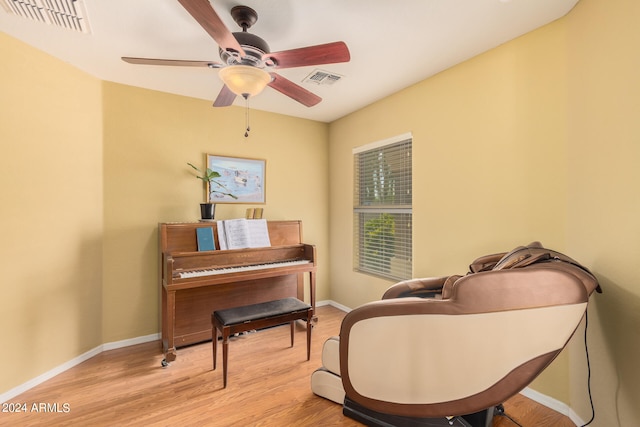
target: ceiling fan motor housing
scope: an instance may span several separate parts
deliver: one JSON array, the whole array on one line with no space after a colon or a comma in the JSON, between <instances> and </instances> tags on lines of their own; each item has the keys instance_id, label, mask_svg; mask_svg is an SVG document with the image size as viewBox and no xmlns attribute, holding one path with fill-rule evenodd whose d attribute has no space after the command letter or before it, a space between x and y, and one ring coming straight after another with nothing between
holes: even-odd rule
<instances>
[{"instance_id":1,"label":"ceiling fan motor housing","mask_svg":"<svg viewBox=\"0 0 640 427\"><path fill-rule=\"evenodd\" d=\"M244 57L240 57L239 52L228 51L221 49L219 51L220 57L225 64L230 65L246 65L264 68L265 64L262 58L265 53L270 53L270 49L267 43L263 39L256 35L248 33L247 30L257 22L258 18L257 12L253 9L247 6L240 5L231 8L231 15L235 22L242 28L242 32L236 32L232 33L246 54Z\"/></svg>"},{"instance_id":2,"label":"ceiling fan motor housing","mask_svg":"<svg viewBox=\"0 0 640 427\"><path fill-rule=\"evenodd\" d=\"M257 35L246 32L234 32L233 35L244 50L246 55L242 58L236 53L219 49L219 55L223 62L228 65L243 65L256 66L262 68L266 65L262 59L263 55L270 52L269 44Z\"/></svg>"}]
</instances>

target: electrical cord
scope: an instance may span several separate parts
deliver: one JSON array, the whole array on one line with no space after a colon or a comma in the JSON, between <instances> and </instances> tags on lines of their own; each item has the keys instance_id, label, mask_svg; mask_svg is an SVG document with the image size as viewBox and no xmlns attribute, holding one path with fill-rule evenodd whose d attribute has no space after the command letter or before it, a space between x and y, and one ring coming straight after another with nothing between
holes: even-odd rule
<instances>
[{"instance_id":1,"label":"electrical cord","mask_svg":"<svg viewBox=\"0 0 640 427\"><path fill-rule=\"evenodd\" d=\"M592 413L590 420L586 423L581 426L582 427L587 426L593 422L595 418L595 410L592 396L591 385L591 374L590 361L587 343L587 338L588 316L588 310L585 313L585 324L584 339L586 359L588 371L588 375L587 380L589 399Z\"/></svg>"},{"instance_id":2,"label":"electrical cord","mask_svg":"<svg viewBox=\"0 0 640 427\"><path fill-rule=\"evenodd\" d=\"M510 416L508 414L504 413L503 416L505 417L517 426L520 427L524 427L516 421Z\"/></svg>"},{"instance_id":3,"label":"electrical cord","mask_svg":"<svg viewBox=\"0 0 640 427\"><path fill-rule=\"evenodd\" d=\"M523 427L523 426L506 413L503 405L502 404L498 405L494 408L494 414L498 416L501 416L506 418L514 424L519 427Z\"/></svg>"}]
</instances>

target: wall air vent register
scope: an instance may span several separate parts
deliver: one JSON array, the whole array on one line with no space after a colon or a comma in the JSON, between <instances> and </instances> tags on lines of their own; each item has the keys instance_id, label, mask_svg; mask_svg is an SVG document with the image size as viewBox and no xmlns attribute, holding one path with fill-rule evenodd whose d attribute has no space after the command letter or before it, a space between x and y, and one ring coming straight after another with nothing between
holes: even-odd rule
<instances>
[{"instance_id":1,"label":"wall air vent register","mask_svg":"<svg viewBox=\"0 0 640 427\"><path fill-rule=\"evenodd\" d=\"M0 4L8 13L51 25L84 33L90 33L90 29L84 4L82 0L0 0Z\"/></svg>"},{"instance_id":2,"label":"wall air vent register","mask_svg":"<svg viewBox=\"0 0 640 427\"><path fill-rule=\"evenodd\" d=\"M337 74L322 70L316 69L303 80L304 83L313 83L319 85L331 85L335 83L340 80L343 76Z\"/></svg>"}]
</instances>

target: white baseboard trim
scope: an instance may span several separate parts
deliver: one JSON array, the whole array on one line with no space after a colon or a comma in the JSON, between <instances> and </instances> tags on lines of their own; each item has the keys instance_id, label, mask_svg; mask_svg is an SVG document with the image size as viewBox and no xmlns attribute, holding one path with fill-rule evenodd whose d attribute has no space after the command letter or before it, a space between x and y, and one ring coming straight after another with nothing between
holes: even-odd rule
<instances>
[{"instance_id":1,"label":"white baseboard trim","mask_svg":"<svg viewBox=\"0 0 640 427\"><path fill-rule=\"evenodd\" d=\"M118 341L109 343L103 344L103 351L111 350L149 342L155 341L161 339L161 333L156 333L152 334L135 338Z\"/></svg>"},{"instance_id":2,"label":"white baseboard trim","mask_svg":"<svg viewBox=\"0 0 640 427\"><path fill-rule=\"evenodd\" d=\"M318 306L329 305L348 313L353 309L347 307L332 300L322 300L324 301L316 302L316 306Z\"/></svg>"},{"instance_id":3,"label":"white baseboard trim","mask_svg":"<svg viewBox=\"0 0 640 427\"><path fill-rule=\"evenodd\" d=\"M569 406L562 402L527 387L519 393L537 402L566 416L577 426L584 425L584 422Z\"/></svg>"},{"instance_id":4,"label":"white baseboard trim","mask_svg":"<svg viewBox=\"0 0 640 427\"><path fill-rule=\"evenodd\" d=\"M99 354L104 351L120 348L143 343L153 341L160 339L161 335L158 333L149 335L100 345L78 356L73 359L62 364L4 393L0 394L0 403L5 402L48 380L85 361Z\"/></svg>"},{"instance_id":5,"label":"white baseboard trim","mask_svg":"<svg viewBox=\"0 0 640 427\"><path fill-rule=\"evenodd\" d=\"M79 364L102 352L102 345L90 350L77 357L54 368L0 395L0 402L5 402L38 385Z\"/></svg>"},{"instance_id":6,"label":"white baseboard trim","mask_svg":"<svg viewBox=\"0 0 640 427\"><path fill-rule=\"evenodd\" d=\"M581 419L570 407L568 416L573 423L577 426L582 426L586 424L586 422Z\"/></svg>"}]
</instances>

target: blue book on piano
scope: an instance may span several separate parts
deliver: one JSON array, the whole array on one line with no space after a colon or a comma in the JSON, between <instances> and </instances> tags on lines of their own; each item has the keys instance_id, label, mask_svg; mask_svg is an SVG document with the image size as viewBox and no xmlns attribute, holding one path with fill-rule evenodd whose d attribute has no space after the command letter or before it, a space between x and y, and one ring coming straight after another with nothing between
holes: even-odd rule
<instances>
[{"instance_id":1,"label":"blue book on piano","mask_svg":"<svg viewBox=\"0 0 640 427\"><path fill-rule=\"evenodd\" d=\"M196 228L197 237L197 241L198 251L211 251L215 250L215 246L213 232L213 227L204 227L202 228Z\"/></svg>"}]
</instances>

